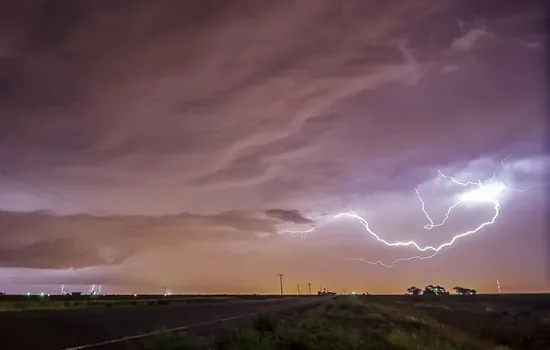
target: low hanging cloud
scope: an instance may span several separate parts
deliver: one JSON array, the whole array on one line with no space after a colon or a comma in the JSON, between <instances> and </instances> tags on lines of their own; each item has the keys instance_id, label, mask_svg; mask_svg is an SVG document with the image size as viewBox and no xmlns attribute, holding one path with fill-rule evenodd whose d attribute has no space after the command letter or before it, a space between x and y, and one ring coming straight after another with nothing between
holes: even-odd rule
<instances>
[{"instance_id":1,"label":"low hanging cloud","mask_svg":"<svg viewBox=\"0 0 550 350\"><path fill-rule=\"evenodd\" d=\"M266 211L266 214L269 216L284 222L291 222L297 224L312 223L312 220L303 216L299 211L295 210L272 209Z\"/></svg>"},{"instance_id":2,"label":"low hanging cloud","mask_svg":"<svg viewBox=\"0 0 550 350\"><path fill-rule=\"evenodd\" d=\"M158 217L142 216L96 216L86 215L58 216L43 212L20 213L10 212L0 212L0 225L3 229L0 235L0 267L65 268L78 268L108 264L113 265L121 264L126 260L152 250L178 246L183 248L202 242L216 242L219 246L235 241L255 241L261 239L258 234L276 235L276 226L285 223L308 222L298 211L274 209L267 212L263 217L257 213L229 212L212 215L184 214Z\"/></svg>"}]
</instances>

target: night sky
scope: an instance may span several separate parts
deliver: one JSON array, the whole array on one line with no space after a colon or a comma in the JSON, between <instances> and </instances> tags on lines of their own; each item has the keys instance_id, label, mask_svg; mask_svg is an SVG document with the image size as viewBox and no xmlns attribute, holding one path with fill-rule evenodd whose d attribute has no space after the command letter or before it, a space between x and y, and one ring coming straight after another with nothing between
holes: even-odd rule
<instances>
[{"instance_id":1,"label":"night sky","mask_svg":"<svg viewBox=\"0 0 550 350\"><path fill-rule=\"evenodd\" d=\"M463 0L331 0L260 1L256 0L78 1L27 0L2 2L0 12L0 292L57 292L61 283L74 289L102 283L104 292L162 292L165 285L172 292L223 292L278 293L278 273L285 273L285 291L324 287L339 292L403 293L409 285L441 284L449 288L457 284L493 293L498 279L504 292L548 290L548 235L545 173L550 164L546 149L548 134L547 42L545 36L545 1ZM389 263L400 257L431 255L411 247L387 247L372 237L356 219L317 217L355 210L386 241L414 240L423 246L438 246L492 218L492 204L476 203L457 207L444 226L425 231L427 221L415 192L417 187L433 220L439 222L464 188L440 176L437 170L467 182L490 178L497 171L496 179L525 192L506 189L499 197L501 212L495 223L458 240L431 259L403 261L390 268L350 258ZM283 231L315 228L305 236Z\"/></svg>"}]
</instances>

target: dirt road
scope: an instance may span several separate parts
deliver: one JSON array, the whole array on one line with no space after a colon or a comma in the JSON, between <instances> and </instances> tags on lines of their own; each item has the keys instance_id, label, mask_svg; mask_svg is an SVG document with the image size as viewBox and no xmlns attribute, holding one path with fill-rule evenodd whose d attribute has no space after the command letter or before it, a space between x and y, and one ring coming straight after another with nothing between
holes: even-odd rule
<instances>
[{"instance_id":1,"label":"dirt road","mask_svg":"<svg viewBox=\"0 0 550 350\"><path fill-rule=\"evenodd\" d=\"M254 314L296 310L307 307L322 300L318 297L289 299L284 299L188 306L184 305L146 306L111 308L95 308L53 311L38 311L4 312L0 313L0 338L2 342L1 348L24 350L31 349L35 350L86 349L103 349L124 348L124 340L139 338L148 333L161 330L180 329L187 327L206 327L219 321L229 321L249 317ZM93 345L106 342L103 346Z\"/></svg>"}]
</instances>

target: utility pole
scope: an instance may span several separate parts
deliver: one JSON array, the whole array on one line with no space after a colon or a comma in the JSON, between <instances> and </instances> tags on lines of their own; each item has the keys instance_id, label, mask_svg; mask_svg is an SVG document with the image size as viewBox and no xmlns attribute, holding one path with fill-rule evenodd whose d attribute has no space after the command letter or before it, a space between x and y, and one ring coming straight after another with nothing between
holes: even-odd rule
<instances>
[{"instance_id":1,"label":"utility pole","mask_svg":"<svg viewBox=\"0 0 550 350\"><path fill-rule=\"evenodd\" d=\"M311 295L312 294L311 289L311 282L308 283L309 295Z\"/></svg>"},{"instance_id":2,"label":"utility pole","mask_svg":"<svg viewBox=\"0 0 550 350\"><path fill-rule=\"evenodd\" d=\"M280 293L282 297L283 294L283 278L284 274L278 274L280 281Z\"/></svg>"},{"instance_id":3,"label":"utility pole","mask_svg":"<svg viewBox=\"0 0 550 350\"><path fill-rule=\"evenodd\" d=\"M300 295L301 294L300 291L300 287L298 283L297 286L297 294Z\"/></svg>"}]
</instances>

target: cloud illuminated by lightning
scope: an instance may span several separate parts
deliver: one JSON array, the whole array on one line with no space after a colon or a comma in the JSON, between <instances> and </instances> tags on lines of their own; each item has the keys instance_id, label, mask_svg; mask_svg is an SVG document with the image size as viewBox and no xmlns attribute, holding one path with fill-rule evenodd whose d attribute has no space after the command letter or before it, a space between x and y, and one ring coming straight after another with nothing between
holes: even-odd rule
<instances>
[{"instance_id":1,"label":"cloud illuminated by lightning","mask_svg":"<svg viewBox=\"0 0 550 350\"><path fill-rule=\"evenodd\" d=\"M425 209L425 204L418 190L414 190L421 204L421 210L429 222L423 227L429 231L435 227L443 226L449 218L453 210L457 207L464 204L478 203L489 204L493 207L493 214L491 218L470 230L454 235L451 240L437 246L422 246L412 240L391 242L382 238L369 227L368 221L353 211L343 212L333 215L322 215L316 218L317 220L326 218L335 219L343 217L357 220L363 226L365 230L379 242L390 247L406 247L410 246L421 252L432 252L427 256L414 256L398 258L391 263L387 264L381 261L370 261L363 258L351 258L351 260L358 260L373 265L379 265L390 268L403 261L431 259L437 255L441 249L450 246L460 239L477 232L487 226L494 224L499 216L500 212L500 204L499 199L505 191L510 190L525 191L533 186L523 189L516 189L508 186L502 181L496 181L497 172L490 179L484 180L463 182L458 180L454 177L443 174L439 169L438 171L439 175L457 185L468 188L473 188L459 194L455 203L449 207L443 220L439 223L435 223ZM315 225L305 230L295 230L283 229L278 232L282 233L300 234L303 237L317 229L319 225ZM500 162L500 168L504 163L509 157Z\"/></svg>"}]
</instances>

